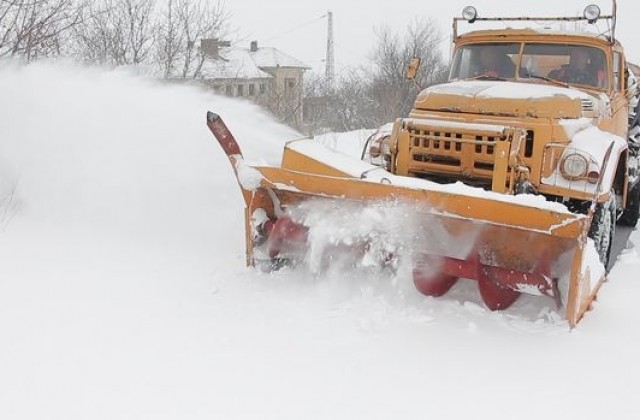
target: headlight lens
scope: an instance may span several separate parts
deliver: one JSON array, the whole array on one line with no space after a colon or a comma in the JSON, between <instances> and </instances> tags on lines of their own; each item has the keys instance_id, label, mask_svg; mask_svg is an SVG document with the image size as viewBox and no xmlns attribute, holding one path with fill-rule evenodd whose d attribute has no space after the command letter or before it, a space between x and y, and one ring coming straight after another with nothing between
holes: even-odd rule
<instances>
[{"instance_id":1,"label":"headlight lens","mask_svg":"<svg viewBox=\"0 0 640 420\"><path fill-rule=\"evenodd\" d=\"M561 171L563 176L568 179L571 180L582 178L586 176L588 172L589 167L589 163L587 159L583 155L573 153L566 156L563 160L561 164Z\"/></svg>"},{"instance_id":2,"label":"headlight lens","mask_svg":"<svg viewBox=\"0 0 640 420\"><path fill-rule=\"evenodd\" d=\"M370 145L369 152L372 158L377 158L381 155L390 155L389 136L384 136L384 137L373 140Z\"/></svg>"}]
</instances>

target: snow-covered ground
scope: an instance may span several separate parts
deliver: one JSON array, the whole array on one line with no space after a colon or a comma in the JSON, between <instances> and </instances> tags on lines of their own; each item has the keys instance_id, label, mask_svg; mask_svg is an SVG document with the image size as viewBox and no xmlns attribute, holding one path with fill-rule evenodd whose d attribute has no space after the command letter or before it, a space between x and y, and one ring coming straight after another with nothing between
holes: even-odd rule
<instances>
[{"instance_id":1,"label":"snow-covered ground","mask_svg":"<svg viewBox=\"0 0 640 420\"><path fill-rule=\"evenodd\" d=\"M640 328L638 232L633 233L591 313L571 332L544 298L523 299L503 314L484 310L473 284L461 283L443 299L419 296L402 270L395 275L373 272L330 271L318 276L301 270L264 274L244 267L242 200L229 164L204 124L206 110L220 112L252 161L277 162L283 142L298 136L246 102L211 96L188 87L166 86L118 72L76 68L62 64L35 64L24 69L0 68L0 419L400 419L411 418L536 419L540 418L635 419L640 415Z\"/></svg>"}]
</instances>

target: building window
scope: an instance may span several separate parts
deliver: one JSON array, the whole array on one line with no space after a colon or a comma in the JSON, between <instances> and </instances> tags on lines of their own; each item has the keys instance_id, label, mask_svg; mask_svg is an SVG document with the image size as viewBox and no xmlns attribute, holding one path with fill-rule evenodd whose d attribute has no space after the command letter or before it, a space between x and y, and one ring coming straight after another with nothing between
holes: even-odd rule
<instances>
[{"instance_id":1,"label":"building window","mask_svg":"<svg viewBox=\"0 0 640 420\"><path fill-rule=\"evenodd\" d=\"M296 84L296 79L294 78L286 78L285 81L285 90L293 90Z\"/></svg>"},{"instance_id":2,"label":"building window","mask_svg":"<svg viewBox=\"0 0 640 420\"><path fill-rule=\"evenodd\" d=\"M249 94L250 96L254 96L255 94L255 86L254 84L250 84L249 87Z\"/></svg>"},{"instance_id":3,"label":"building window","mask_svg":"<svg viewBox=\"0 0 640 420\"><path fill-rule=\"evenodd\" d=\"M237 96L240 97L244 96L244 85L238 85L237 88Z\"/></svg>"},{"instance_id":4,"label":"building window","mask_svg":"<svg viewBox=\"0 0 640 420\"><path fill-rule=\"evenodd\" d=\"M266 92L266 85L265 83L261 83L259 88L260 90L260 94L265 94Z\"/></svg>"},{"instance_id":5,"label":"building window","mask_svg":"<svg viewBox=\"0 0 640 420\"><path fill-rule=\"evenodd\" d=\"M226 85L225 92L227 96L232 96L233 94L232 86L230 85Z\"/></svg>"}]
</instances>

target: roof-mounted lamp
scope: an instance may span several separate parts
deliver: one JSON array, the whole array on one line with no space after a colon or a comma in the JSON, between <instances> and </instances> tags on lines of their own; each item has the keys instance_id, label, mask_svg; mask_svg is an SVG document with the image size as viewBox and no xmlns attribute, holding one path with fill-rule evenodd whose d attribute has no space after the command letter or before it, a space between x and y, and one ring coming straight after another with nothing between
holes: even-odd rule
<instances>
[{"instance_id":1,"label":"roof-mounted lamp","mask_svg":"<svg viewBox=\"0 0 640 420\"><path fill-rule=\"evenodd\" d=\"M592 4L593 5L588 5L584 10L584 18L587 19L587 20L589 24L593 24L597 21L601 14L601 12L600 8L596 5Z\"/></svg>"},{"instance_id":2,"label":"roof-mounted lamp","mask_svg":"<svg viewBox=\"0 0 640 420\"><path fill-rule=\"evenodd\" d=\"M462 17L470 23L474 23L478 17L478 13L476 8L472 6L467 6L463 9L462 13Z\"/></svg>"}]
</instances>

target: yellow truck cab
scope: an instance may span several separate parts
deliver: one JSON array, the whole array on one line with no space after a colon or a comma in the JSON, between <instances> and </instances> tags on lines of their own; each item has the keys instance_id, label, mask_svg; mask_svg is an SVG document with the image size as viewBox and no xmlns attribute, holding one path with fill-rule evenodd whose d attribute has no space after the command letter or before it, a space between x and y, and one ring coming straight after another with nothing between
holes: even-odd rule
<instances>
[{"instance_id":1,"label":"yellow truck cab","mask_svg":"<svg viewBox=\"0 0 640 420\"><path fill-rule=\"evenodd\" d=\"M480 30L458 35L457 21L480 21L474 8L466 8L462 18L454 18L454 46L449 81L424 89L417 97L411 115L396 121L385 146L387 167L393 174L422 178L441 183L461 182L506 194L536 194L564 204L573 212L591 215L593 221L589 236L594 240L602 262L607 266L616 222L635 227L640 212L638 90L631 64L627 63L622 45L614 37L614 29L605 35L545 29L510 29ZM582 17L540 18L549 20L595 23L599 18L614 20L612 16L601 16L597 6L589 6ZM536 18L483 18L486 21L541 20Z\"/></svg>"}]
</instances>

